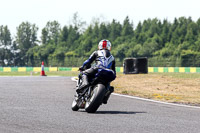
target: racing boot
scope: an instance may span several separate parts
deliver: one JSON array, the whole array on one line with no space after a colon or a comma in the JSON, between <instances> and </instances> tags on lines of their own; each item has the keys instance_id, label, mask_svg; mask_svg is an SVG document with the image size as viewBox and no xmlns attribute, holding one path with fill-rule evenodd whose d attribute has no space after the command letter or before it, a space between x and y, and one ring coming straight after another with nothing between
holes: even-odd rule
<instances>
[{"instance_id":1,"label":"racing boot","mask_svg":"<svg viewBox=\"0 0 200 133\"><path fill-rule=\"evenodd\" d=\"M82 85L75 91L78 93L84 92L82 91L89 86L88 78L87 75L83 74L85 75L82 75Z\"/></svg>"},{"instance_id":2,"label":"racing boot","mask_svg":"<svg viewBox=\"0 0 200 133\"><path fill-rule=\"evenodd\" d=\"M114 87L112 86L111 85L108 91L105 95L103 101L104 104L107 104L107 102L112 92L114 92Z\"/></svg>"}]
</instances>

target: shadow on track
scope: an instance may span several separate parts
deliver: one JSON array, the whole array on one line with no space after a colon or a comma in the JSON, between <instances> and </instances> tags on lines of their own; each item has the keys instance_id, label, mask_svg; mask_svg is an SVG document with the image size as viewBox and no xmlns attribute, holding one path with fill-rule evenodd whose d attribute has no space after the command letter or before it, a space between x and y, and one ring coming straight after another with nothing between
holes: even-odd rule
<instances>
[{"instance_id":1,"label":"shadow on track","mask_svg":"<svg viewBox=\"0 0 200 133\"><path fill-rule=\"evenodd\" d=\"M146 112L139 112L125 111L98 111L94 114L133 114L144 113L148 113Z\"/></svg>"}]
</instances>

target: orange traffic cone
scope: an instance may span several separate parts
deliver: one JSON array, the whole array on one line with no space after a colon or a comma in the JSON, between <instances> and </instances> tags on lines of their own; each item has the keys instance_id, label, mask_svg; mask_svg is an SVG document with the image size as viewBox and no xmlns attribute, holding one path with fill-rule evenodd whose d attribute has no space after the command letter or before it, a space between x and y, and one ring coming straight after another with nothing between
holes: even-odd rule
<instances>
[{"instance_id":1,"label":"orange traffic cone","mask_svg":"<svg viewBox=\"0 0 200 133\"><path fill-rule=\"evenodd\" d=\"M39 75L43 76L47 76L45 75L44 66L44 62L42 60L41 70L41 74Z\"/></svg>"}]
</instances>

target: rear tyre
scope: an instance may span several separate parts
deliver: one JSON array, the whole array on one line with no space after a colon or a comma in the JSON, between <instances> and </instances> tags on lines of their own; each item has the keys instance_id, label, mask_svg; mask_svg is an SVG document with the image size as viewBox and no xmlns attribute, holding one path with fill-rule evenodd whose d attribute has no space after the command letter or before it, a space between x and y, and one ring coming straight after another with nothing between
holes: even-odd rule
<instances>
[{"instance_id":1,"label":"rear tyre","mask_svg":"<svg viewBox=\"0 0 200 133\"><path fill-rule=\"evenodd\" d=\"M91 96L86 102L85 108L86 112L91 113L95 113L96 111L102 103L106 90L104 85L103 84L99 84L97 85L96 85L94 89L91 93Z\"/></svg>"}]
</instances>

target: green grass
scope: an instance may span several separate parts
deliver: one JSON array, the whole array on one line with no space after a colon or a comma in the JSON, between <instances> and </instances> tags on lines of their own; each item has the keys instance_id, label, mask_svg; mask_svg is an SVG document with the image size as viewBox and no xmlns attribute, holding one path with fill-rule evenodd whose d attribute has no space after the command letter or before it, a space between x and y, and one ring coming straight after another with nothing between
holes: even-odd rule
<instances>
[{"instance_id":1,"label":"green grass","mask_svg":"<svg viewBox=\"0 0 200 133\"><path fill-rule=\"evenodd\" d=\"M31 72L0 72L0 76L31 76ZM36 76L40 74L39 72L37 73L32 73L32 76Z\"/></svg>"},{"instance_id":2,"label":"green grass","mask_svg":"<svg viewBox=\"0 0 200 133\"><path fill-rule=\"evenodd\" d=\"M0 76L40 76L40 72L0 72ZM48 76L77 76L79 72L77 71L78 72L63 71L59 71L57 72L46 72L44 73Z\"/></svg>"},{"instance_id":3,"label":"green grass","mask_svg":"<svg viewBox=\"0 0 200 133\"><path fill-rule=\"evenodd\" d=\"M200 78L200 73L149 73L152 74L157 74L167 76L169 76L173 78L180 78L187 79L187 78L191 79L195 79Z\"/></svg>"},{"instance_id":4,"label":"green grass","mask_svg":"<svg viewBox=\"0 0 200 133\"><path fill-rule=\"evenodd\" d=\"M141 97L163 101L177 103L196 105L200 106L200 87L199 89L200 84L199 79L200 81L200 73L151 73L147 74L118 74L117 79L110 84L115 87L115 92L127 95L131 95Z\"/></svg>"},{"instance_id":5,"label":"green grass","mask_svg":"<svg viewBox=\"0 0 200 133\"><path fill-rule=\"evenodd\" d=\"M148 74L155 75L160 75L169 76L173 78L184 78L188 79L186 78L193 79L200 78L200 73L150 73ZM0 76L40 76L40 72L0 72ZM46 72L44 73L48 76L76 76L80 73L77 71L74 72L70 71L58 71L56 72ZM118 72L117 75L125 75L121 72Z\"/></svg>"}]
</instances>

